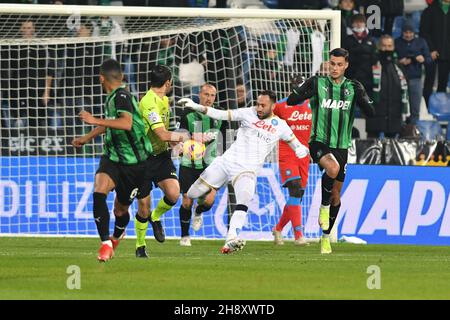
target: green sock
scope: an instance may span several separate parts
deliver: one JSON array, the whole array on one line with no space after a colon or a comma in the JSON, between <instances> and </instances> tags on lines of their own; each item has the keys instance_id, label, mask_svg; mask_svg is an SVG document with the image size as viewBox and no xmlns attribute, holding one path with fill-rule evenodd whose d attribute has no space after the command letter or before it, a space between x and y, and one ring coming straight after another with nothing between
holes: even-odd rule
<instances>
[{"instance_id":1,"label":"green sock","mask_svg":"<svg viewBox=\"0 0 450 320\"><path fill-rule=\"evenodd\" d=\"M161 216L172 208L175 204L176 203L172 203L164 196L158 203L155 209L152 211L151 216L152 221L159 221Z\"/></svg>"},{"instance_id":2,"label":"green sock","mask_svg":"<svg viewBox=\"0 0 450 320\"><path fill-rule=\"evenodd\" d=\"M136 215L134 222L135 222L135 230L137 239L136 240L136 248L143 246L146 246L145 238L149 222L145 219L140 217L141 216ZM145 223L140 221L145 220Z\"/></svg>"}]
</instances>

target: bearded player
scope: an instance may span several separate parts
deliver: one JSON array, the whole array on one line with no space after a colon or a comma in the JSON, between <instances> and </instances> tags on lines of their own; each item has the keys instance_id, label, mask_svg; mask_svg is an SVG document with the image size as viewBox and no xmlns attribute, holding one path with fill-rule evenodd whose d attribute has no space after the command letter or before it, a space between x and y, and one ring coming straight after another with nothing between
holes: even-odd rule
<instances>
[{"instance_id":1,"label":"bearded player","mask_svg":"<svg viewBox=\"0 0 450 320\"><path fill-rule=\"evenodd\" d=\"M238 233L242 228L246 221L248 206L254 195L255 191L257 174L262 167L267 156L277 145L280 139L286 141L293 150L298 158L305 158L308 154L308 148L300 143L284 120L279 118L273 114L276 100L275 92L270 91L264 91L259 94L256 107L244 108L226 111L209 108L195 103L191 100L186 98L181 99L178 103L218 120L239 121L240 125L236 140L226 152L212 162L188 190L188 198L197 199L208 193L213 189L217 190L225 184L231 181L235 191L237 203L230 222L225 244L220 251L225 254L241 250L246 242L238 237Z\"/></svg>"},{"instance_id":2,"label":"bearded player","mask_svg":"<svg viewBox=\"0 0 450 320\"><path fill-rule=\"evenodd\" d=\"M300 159L296 157L294 152L286 142L280 140L279 145L279 168L283 187L288 188L289 198L285 205L283 212L277 224L273 229L274 241L275 245L283 245L282 235L282 231L285 225L290 221L294 232L294 245L305 246L310 244L303 237L301 229L301 222L302 218L301 211L301 204L307 183L310 158L306 157ZM308 146L308 141L310 136L312 115L308 100L302 101L294 105L288 105L286 98L275 104L274 114L280 118L286 121L296 137L303 145ZM294 82L303 82L303 78L294 79Z\"/></svg>"}]
</instances>

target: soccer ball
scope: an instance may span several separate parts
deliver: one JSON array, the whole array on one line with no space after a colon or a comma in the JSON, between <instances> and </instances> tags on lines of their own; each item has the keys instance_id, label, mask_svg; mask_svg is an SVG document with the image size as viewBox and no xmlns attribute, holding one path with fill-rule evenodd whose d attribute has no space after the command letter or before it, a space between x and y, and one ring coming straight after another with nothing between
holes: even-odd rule
<instances>
[{"instance_id":1,"label":"soccer ball","mask_svg":"<svg viewBox=\"0 0 450 320\"><path fill-rule=\"evenodd\" d=\"M204 144L200 142L193 140L188 140L183 143L183 156L192 160L197 160L202 159L205 153L206 148Z\"/></svg>"}]
</instances>

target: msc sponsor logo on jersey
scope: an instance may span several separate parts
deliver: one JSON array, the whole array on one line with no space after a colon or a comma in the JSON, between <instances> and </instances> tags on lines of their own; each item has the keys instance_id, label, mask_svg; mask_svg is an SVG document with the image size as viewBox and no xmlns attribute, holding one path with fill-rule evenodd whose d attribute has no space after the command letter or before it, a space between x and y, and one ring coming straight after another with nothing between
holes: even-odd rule
<instances>
[{"instance_id":1,"label":"msc sponsor logo on jersey","mask_svg":"<svg viewBox=\"0 0 450 320\"><path fill-rule=\"evenodd\" d=\"M297 110L294 110L291 115L287 120L289 121L293 121L310 120L308 121L312 120L312 114L307 112L301 113Z\"/></svg>"},{"instance_id":2,"label":"msc sponsor logo on jersey","mask_svg":"<svg viewBox=\"0 0 450 320\"><path fill-rule=\"evenodd\" d=\"M306 131L310 129L310 126L308 125L291 125L290 127L292 131Z\"/></svg>"},{"instance_id":3,"label":"msc sponsor logo on jersey","mask_svg":"<svg viewBox=\"0 0 450 320\"><path fill-rule=\"evenodd\" d=\"M333 109L337 109L348 110L350 106L351 102L352 101L347 101L328 99L323 99L321 104L321 108Z\"/></svg>"},{"instance_id":4,"label":"msc sponsor logo on jersey","mask_svg":"<svg viewBox=\"0 0 450 320\"><path fill-rule=\"evenodd\" d=\"M256 128L264 130L269 132L270 133L275 134L277 130L271 125L273 124L268 124L263 120L262 120L252 123Z\"/></svg>"}]
</instances>

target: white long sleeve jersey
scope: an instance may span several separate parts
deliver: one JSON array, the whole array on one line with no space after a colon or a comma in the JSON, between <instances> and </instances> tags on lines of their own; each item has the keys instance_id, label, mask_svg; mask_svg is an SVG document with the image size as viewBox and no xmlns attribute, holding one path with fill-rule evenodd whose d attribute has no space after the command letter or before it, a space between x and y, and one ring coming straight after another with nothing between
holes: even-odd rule
<instances>
[{"instance_id":1,"label":"white long sleeve jersey","mask_svg":"<svg viewBox=\"0 0 450 320\"><path fill-rule=\"evenodd\" d=\"M220 111L221 115L219 117L223 119L224 112L227 112L227 120L240 121L240 127L238 131L236 140L227 151L223 154L223 158L229 162L238 163L247 168L255 170L261 167L264 163L265 159L278 145L279 139L289 142L296 138L292 131L285 121L275 116L262 120L258 118L255 107L225 111ZM211 116L217 115L218 110L214 110L207 113Z\"/></svg>"}]
</instances>

